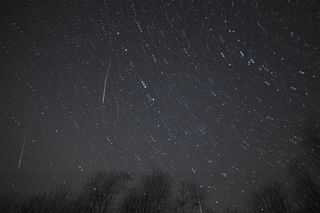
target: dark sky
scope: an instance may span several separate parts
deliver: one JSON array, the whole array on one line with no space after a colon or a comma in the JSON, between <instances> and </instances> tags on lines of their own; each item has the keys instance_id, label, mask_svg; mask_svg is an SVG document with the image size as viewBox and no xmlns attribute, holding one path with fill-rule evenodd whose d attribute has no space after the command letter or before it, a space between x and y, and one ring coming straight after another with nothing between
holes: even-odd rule
<instances>
[{"instance_id":1,"label":"dark sky","mask_svg":"<svg viewBox=\"0 0 320 213\"><path fill-rule=\"evenodd\" d=\"M162 168L178 178L192 179L198 181L211 191L217 203L237 204L247 194L262 183L275 178L286 180L285 164L294 156L299 156L300 128L308 116L320 111L319 41L320 11L317 1L245 1L158 0L36 1L7 1L1 1L0 80L1 93L0 172L0 191L31 191L64 181L72 185L97 170L118 170L139 173L155 168Z\"/></svg>"}]
</instances>

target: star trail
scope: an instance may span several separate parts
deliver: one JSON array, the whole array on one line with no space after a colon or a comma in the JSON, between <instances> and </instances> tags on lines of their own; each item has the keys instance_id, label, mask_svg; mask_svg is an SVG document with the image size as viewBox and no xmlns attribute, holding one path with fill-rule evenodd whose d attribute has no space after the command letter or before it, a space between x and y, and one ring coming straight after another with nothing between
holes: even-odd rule
<instances>
[{"instance_id":1,"label":"star trail","mask_svg":"<svg viewBox=\"0 0 320 213\"><path fill-rule=\"evenodd\" d=\"M126 171L133 173L143 173L155 167L166 171L175 178L196 180L211 193L216 205L239 205L243 198L263 183L276 178L287 183L286 163L295 157L300 156L299 145L302 137L299 130L308 116L320 112L319 55L319 8L316 1L283 1L155 0L39 1L1 1L1 40L0 44L1 66L1 100L0 185L1 191L33 191L44 189L62 182L78 188L80 182L97 170Z\"/></svg>"}]
</instances>

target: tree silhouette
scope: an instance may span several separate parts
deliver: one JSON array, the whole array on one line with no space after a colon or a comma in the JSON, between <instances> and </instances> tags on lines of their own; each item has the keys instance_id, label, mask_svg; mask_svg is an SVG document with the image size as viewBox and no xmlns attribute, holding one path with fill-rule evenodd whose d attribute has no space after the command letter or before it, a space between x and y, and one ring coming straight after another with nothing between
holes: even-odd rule
<instances>
[{"instance_id":1,"label":"tree silhouette","mask_svg":"<svg viewBox=\"0 0 320 213\"><path fill-rule=\"evenodd\" d=\"M113 201L118 193L125 184L130 178L130 175L126 173L97 172L95 176L85 185L84 192L80 196L76 202L74 212L90 212L94 213L111 212L113 207Z\"/></svg>"},{"instance_id":2,"label":"tree silhouette","mask_svg":"<svg viewBox=\"0 0 320 213\"><path fill-rule=\"evenodd\" d=\"M169 199L170 195L171 181L168 175L159 170L153 170L151 173L142 177L141 182L138 188L131 190L124 200L121 209L121 213L157 213L166 212L169 207Z\"/></svg>"},{"instance_id":3,"label":"tree silhouette","mask_svg":"<svg viewBox=\"0 0 320 213\"><path fill-rule=\"evenodd\" d=\"M307 120L307 124L306 125L302 130L303 134L302 143L302 148L303 146L305 156L304 157L307 162L311 165L308 166L313 168L313 172L318 174L319 176L320 168L320 118L317 117L319 116L315 116L311 119Z\"/></svg>"},{"instance_id":4,"label":"tree silhouette","mask_svg":"<svg viewBox=\"0 0 320 213\"><path fill-rule=\"evenodd\" d=\"M250 201L249 202L251 201L250 205L252 210L252 212L256 213L260 212L277 213L284 213L289 212L287 203L285 195L283 194L281 185L277 182L273 182L268 184L261 187L257 192L253 193L253 194Z\"/></svg>"},{"instance_id":5,"label":"tree silhouette","mask_svg":"<svg viewBox=\"0 0 320 213\"><path fill-rule=\"evenodd\" d=\"M0 212L14 212L14 208L15 209L17 208L16 204L18 200L18 195L16 194L0 194Z\"/></svg>"},{"instance_id":6,"label":"tree silhouette","mask_svg":"<svg viewBox=\"0 0 320 213\"><path fill-rule=\"evenodd\" d=\"M204 202L206 198L207 194L206 193L197 183L193 182L187 182L189 183L182 182L178 190L178 193L176 203L175 211L178 212L198 212L202 213L206 211L203 210L209 211L209 210L205 208Z\"/></svg>"},{"instance_id":7,"label":"tree silhouette","mask_svg":"<svg viewBox=\"0 0 320 213\"><path fill-rule=\"evenodd\" d=\"M290 172L294 178L295 181L295 185L292 191L295 196L294 199L295 200L294 204L294 208L299 212L309 212L311 213L316 212L320 212L320 193L319 186L315 180L315 178L314 178L306 167L309 164L304 164L303 162L296 160L291 163L291 164L289 168Z\"/></svg>"}]
</instances>

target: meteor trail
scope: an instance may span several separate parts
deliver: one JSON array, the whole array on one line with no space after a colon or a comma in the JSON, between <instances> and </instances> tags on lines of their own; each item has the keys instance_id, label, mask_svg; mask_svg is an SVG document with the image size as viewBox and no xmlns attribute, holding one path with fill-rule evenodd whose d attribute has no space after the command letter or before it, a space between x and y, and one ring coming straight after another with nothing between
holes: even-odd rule
<instances>
[{"instance_id":1,"label":"meteor trail","mask_svg":"<svg viewBox=\"0 0 320 213\"><path fill-rule=\"evenodd\" d=\"M20 157L18 165L18 170L20 168L21 164L24 151L24 149L27 137L27 133L26 133L23 141L23 145L21 150Z\"/></svg>"},{"instance_id":2,"label":"meteor trail","mask_svg":"<svg viewBox=\"0 0 320 213\"><path fill-rule=\"evenodd\" d=\"M109 60L109 65L107 70L106 71L104 83L104 87L102 99L102 104L104 104L105 98L106 84L109 76L111 64L111 57Z\"/></svg>"}]
</instances>

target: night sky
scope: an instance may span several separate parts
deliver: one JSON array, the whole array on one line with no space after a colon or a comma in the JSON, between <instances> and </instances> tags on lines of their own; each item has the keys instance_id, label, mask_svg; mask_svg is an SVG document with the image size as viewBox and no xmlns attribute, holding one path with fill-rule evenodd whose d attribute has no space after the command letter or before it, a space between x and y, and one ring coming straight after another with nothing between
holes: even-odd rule
<instances>
[{"instance_id":1,"label":"night sky","mask_svg":"<svg viewBox=\"0 0 320 213\"><path fill-rule=\"evenodd\" d=\"M286 165L289 160L300 155L301 128L308 116L320 112L320 58L319 49L320 9L317 1L259 1L144 0L50 1L7 1L1 1L0 64L0 89L1 93L0 110L0 191L33 191L50 187L61 182L75 186L89 175L98 170L129 171L133 173L142 173L154 168L159 168L168 172L178 179L195 180L211 191L217 205L228 204L237 205L253 190L263 183L275 178L287 182Z\"/></svg>"}]
</instances>

